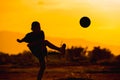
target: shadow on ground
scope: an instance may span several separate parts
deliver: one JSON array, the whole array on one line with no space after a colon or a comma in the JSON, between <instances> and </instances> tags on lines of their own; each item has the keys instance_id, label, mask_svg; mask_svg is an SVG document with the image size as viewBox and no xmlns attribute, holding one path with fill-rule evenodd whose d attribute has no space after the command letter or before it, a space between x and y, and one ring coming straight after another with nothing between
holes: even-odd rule
<instances>
[{"instance_id":1,"label":"shadow on ground","mask_svg":"<svg viewBox=\"0 0 120 80\"><path fill-rule=\"evenodd\" d=\"M55 79L58 80L92 80L94 79L82 78L63 78L59 79Z\"/></svg>"}]
</instances>

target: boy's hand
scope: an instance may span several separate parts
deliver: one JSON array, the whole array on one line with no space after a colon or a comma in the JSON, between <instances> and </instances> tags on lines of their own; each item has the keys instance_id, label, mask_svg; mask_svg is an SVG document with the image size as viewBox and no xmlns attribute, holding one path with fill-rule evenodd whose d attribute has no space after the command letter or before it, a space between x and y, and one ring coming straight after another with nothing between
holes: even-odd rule
<instances>
[{"instance_id":1,"label":"boy's hand","mask_svg":"<svg viewBox=\"0 0 120 80\"><path fill-rule=\"evenodd\" d=\"M32 46L29 44L31 43L27 44L28 47Z\"/></svg>"},{"instance_id":2,"label":"boy's hand","mask_svg":"<svg viewBox=\"0 0 120 80\"><path fill-rule=\"evenodd\" d=\"M21 43L22 41L19 39L17 39L17 42Z\"/></svg>"}]
</instances>

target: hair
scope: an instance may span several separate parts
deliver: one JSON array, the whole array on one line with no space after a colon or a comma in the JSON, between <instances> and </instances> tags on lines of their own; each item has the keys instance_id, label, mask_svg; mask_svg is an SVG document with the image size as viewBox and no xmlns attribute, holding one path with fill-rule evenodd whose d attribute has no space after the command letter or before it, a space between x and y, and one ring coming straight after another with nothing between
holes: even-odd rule
<instances>
[{"instance_id":1,"label":"hair","mask_svg":"<svg viewBox=\"0 0 120 80\"><path fill-rule=\"evenodd\" d=\"M40 23L38 21L34 21L34 23L33 21L31 26L33 27L30 29L34 30L32 29L38 28L40 31Z\"/></svg>"}]
</instances>

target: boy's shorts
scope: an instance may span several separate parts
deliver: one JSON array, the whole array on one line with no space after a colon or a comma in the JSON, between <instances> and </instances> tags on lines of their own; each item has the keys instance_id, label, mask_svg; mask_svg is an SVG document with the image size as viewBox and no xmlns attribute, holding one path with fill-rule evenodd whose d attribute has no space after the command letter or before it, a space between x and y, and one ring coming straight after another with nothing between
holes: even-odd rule
<instances>
[{"instance_id":1,"label":"boy's shorts","mask_svg":"<svg viewBox=\"0 0 120 80\"><path fill-rule=\"evenodd\" d=\"M33 46L28 48L30 49L30 50L34 56L35 56L39 59L41 59L45 57L46 55L47 57L47 48L45 47L37 46Z\"/></svg>"}]
</instances>

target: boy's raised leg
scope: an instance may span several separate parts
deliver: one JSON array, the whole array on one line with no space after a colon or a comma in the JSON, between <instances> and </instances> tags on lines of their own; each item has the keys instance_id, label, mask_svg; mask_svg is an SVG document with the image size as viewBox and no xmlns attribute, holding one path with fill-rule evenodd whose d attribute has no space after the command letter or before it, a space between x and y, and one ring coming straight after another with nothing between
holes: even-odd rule
<instances>
[{"instance_id":1,"label":"boy's raised leg","mask_svg":"<svg viewBox=\"0 0 120 80\"><path fill-rule=\"evenodd\" d=\"M59 51L63 54L65 54L65 52L66 44L63 44L60 48L54 45L47 40L45 40L45 42L46 46L47 46L52 49L58 50Z\"/></svg>"}]
</instances>

